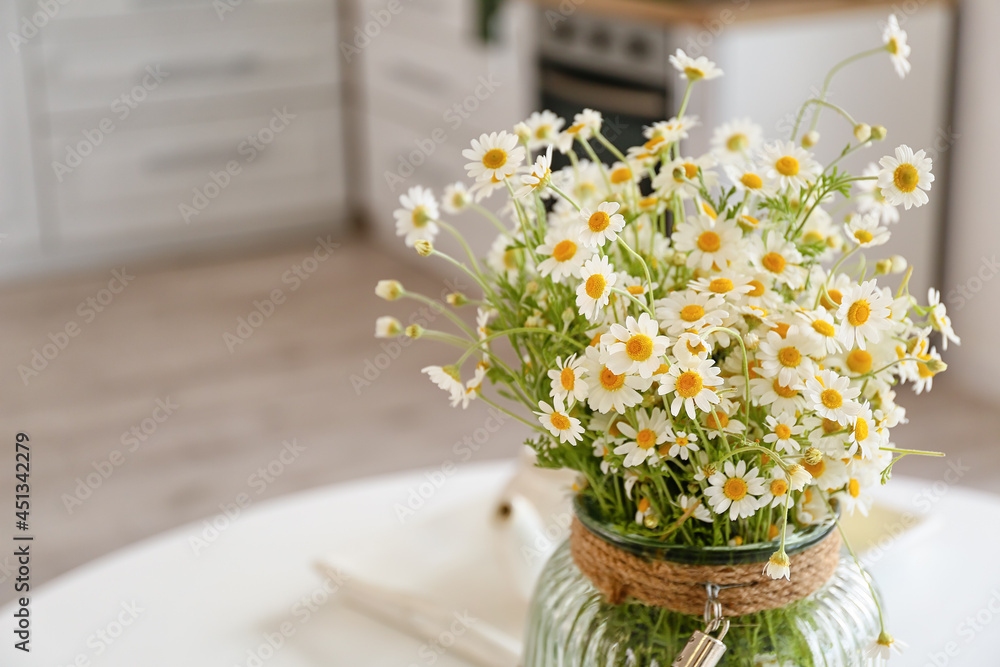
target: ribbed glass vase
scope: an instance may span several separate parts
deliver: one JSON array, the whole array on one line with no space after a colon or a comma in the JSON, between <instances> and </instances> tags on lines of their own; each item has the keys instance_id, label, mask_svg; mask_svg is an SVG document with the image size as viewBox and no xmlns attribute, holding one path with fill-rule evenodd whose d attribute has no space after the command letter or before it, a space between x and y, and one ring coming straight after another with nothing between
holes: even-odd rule
<instances>
[{"instance_id":1,"label":"ribbed glass vase","mask_svg":"<svg viewBox=\"0 0 1000 667\"><path fill-rule=\"evenodd\" d=\"M524 659L524 667L669 667L695 631L706 629L703 618L644 604L631 598L620 604L611 604L575 564L568 540L559 546L541 573L531 604ZM813 594L780 608L733 617L724 640L727 649L718 665L724 667L879 667L885 663L880 658L865 658L866 650L879 635L879 615L870 588L852 560L841 557L832 577ZM701 547L665 544L647 537L625 535L592 517L577 502L576 515L587 529L625 551L648 558L687 564L716 565L759 563L762 568L777 546L773 543L732 547ZM789 556L813 546L836 528L828 523L796 534L785 545Z\"/></svg>"}]
</instances>

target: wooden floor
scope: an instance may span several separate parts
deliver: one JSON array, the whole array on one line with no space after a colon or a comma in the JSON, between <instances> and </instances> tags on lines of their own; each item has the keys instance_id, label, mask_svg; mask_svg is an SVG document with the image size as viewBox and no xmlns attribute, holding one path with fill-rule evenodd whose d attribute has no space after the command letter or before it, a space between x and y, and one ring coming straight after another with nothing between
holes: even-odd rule
<instances>
[{"instance_id":1,"label":"wooden floor","mask_svg":"<svg viewBox=\"0 0 1000 667\"><path fill-rule=\"evenodd\" d=\"M372 335L374 318L390 312L405 321L416 309L412 302L383 303L372 294L377 279L393 276L412 288L437 297L445 288L442 279L386 256L360 241L346 240L324 261L311 262L317 243L235 259L125 267L134 278L116 295L106 289L114 274L108 269L0 289L0 322L4 351L0 365L0 388L5 440L0 507L12 507L13 434L22 430L31 435L31 532L37 535L32 578L39 584L103 554L172 527L213 516L243 493L255 503L283 494L363 476L462 461L467 448L454 446L484 424L488 416L480 405L463 412L449 408L443 394L418 372L423 365L453 361L448 350L430 343L386 350ZM901 391L912 421L897 431L900 446L940 449L972 468L964 473L964 484L1000 492L1000 413L969 398L944 382L928 397ZM525 432L515 423L508 423L472 456L472 461L512 456ZM948 463L910 458L896 472L940 480ZM14 596L6 581L11 562L0 555L0 603ZM36 375L25 374L35 351L50 358ZM280 463L285 441L293 441L304 450ZM249 314L280 289L280 304L260 306L270 317ZM239 318L248 318L260 326L237 332ZM0 536L8 544L11 530L9 509ZM227 346L225 333L246 338Z\"/></svg>"}]
</instances>

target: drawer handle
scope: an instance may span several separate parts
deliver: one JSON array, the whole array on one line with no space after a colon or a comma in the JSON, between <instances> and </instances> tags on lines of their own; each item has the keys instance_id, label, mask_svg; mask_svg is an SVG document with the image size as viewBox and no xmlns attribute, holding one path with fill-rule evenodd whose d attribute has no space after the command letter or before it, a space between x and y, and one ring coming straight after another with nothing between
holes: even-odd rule
<instances>
[{"instance_id":1,"label":"drawer handle","mask_svg":"<svg viewBox=\"0 0 1000 667\"><path fill-rule=\"evenodd\" d=\"M260 57L252 54L245 54L230 59L212 62L184 62L166 63L161 68L168 74L171 80L175 80L179 78L200 79L209 78L223 78L252 75L260 70L263 62ZM146 75L146 69L138 75L139 80Z\"/></svg>"},{"instance_id":2,"label":"drawer handle","mask_svg":"<svg viewBox=\"0 0 1000 667\"><path fill-rule=\"evenodd\" d=\"M189 169L199 167L215 168L222 169L231 160L242 162L243 157L239 155L234 142L233 146L210 148L160 154L146 159L144 164L145 170L150 173L159 173ZM266 151L258 152L257 159L265 157Z\"/></svg>"}]
</instances>

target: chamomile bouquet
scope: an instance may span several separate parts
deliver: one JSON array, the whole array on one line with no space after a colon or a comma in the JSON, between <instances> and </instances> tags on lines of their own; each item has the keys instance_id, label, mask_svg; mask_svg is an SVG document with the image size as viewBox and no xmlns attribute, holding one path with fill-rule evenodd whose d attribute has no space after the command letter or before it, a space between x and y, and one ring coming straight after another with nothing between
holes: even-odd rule
<instances>
[{"instance_id":1,"label":"chamomile bouquet","mask_svg":"<svg viewBox=\"0 0 1000 667\"><path fill-rule=\"evenodd\" d=\"M446 363L423 370L460 407L478 399L515 416L537 432L529 443L542 466L578 470L578 490L606 519L625 530L673 543L717 546L774 542L774 553L765 569L772 578L793 577L784 545L792 531L831 519L836 512L868 512L870 487L888 478L896 461L914 451L894 447L890 431L906 417L895 396L902 382L927 391L945 366L930 340L936 331L944 348L958 340L936 290L921 304L907 289L911 269L902 257L874 258L905 210L925 205L934 179L930 157L903 144L857 175L842 169L843 158L885 141L886 128L866 125L826 99L829 76L821 94L803 104L790 137L766 142L759 126L741 119L716 128L708 153L689 155L683 143L698 120L684 112L694 87L723 74L712 62L678 52L669 59L687 85L677 117L645 127L645 143L621 151L602 134L602 114L586 108L569 123L546 110L507 130L482 135L463 153L471 186L455 182L439 199L426 188L412 187L396 213L397 231L416 252L451 263L475 282L480 295L451 294L441 308L456 331L433 331L383 316L377 323L378 337L403 335L453 344L459 350ZM475 211L499 233L483 264L441 212ZM825 165L811 151L821 110L844 118L843 150ZM907 37L891 17L881 47L861 55L888 53L901 77L909 70ZM411 298L434 303L391 280L380 282L375 292L386 299ZM442 230L458 238L468 257L451 257L433 245ZM452 311L461 306L478 308L474 329ZM497 216L481 203L500 193L509 199ZM893 640L884 630L873 650L886 653ZM609 166L599 160L594 146L602 146L617 159ZM879 284L890 273L902 275L897 291ZM567 167L553 169L553 152L567 156Z\"/></svg>"}]
</instances>

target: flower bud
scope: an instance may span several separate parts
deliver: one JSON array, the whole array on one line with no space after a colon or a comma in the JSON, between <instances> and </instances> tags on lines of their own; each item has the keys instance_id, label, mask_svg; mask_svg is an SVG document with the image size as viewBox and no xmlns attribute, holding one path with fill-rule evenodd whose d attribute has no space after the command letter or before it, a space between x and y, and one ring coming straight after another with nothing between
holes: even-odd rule
<instances>
[{"instance_id":1,"label":"flower bud","mask_svg":"<svg viewBox=\"0 0 1000 667\"><path fill-rule=\"evenodd\" d=\"M415 339L419 339L423 334L425 330L424 328L417 324L413 324L406 327L405 331L405 335L410 338Z\"/></svg>"},{"instance_id":2,"label":"flower bud","mask_svg":"<svg viewBox=\"0 0 1000 667\"><path fill-rule=\"evenodd\" d=\"M855 137L858 141L863 143L869 141L872 134L872 130L871 126L865 123L860 123L855 125L853 131Z\"/></svg>"},{"instance_id":3,"label":"flower bud","mask_svg":"<svg viewBox=\"0 0 1000 667\"><path fill-rule=\"evenodd\" d=\"M759 345L760 341L759 336L753 332L749 332L743 335L743 341L745 345L748 350L756 350Z\"/></svg>"},{"instance_id":4,"label":"flower bud","mask_svg":"<svg viewBox=\"0 0 1000 667\"><path fill-rule=\"evenodd\" d=\"M947 364L943 361L935 358L931 358L930 360L926 361L924 365L926 366L927 370L933 374L944 372L948 368Z\"/></svg>"},{"instance_id":5,"label":"flower bud","mask_svg":"<svg viewBox=\"0 0 1000 667\"><path fill-rule=\"evenodd\" d=\"M467 297L463 294L459 292L450 293L446 296L446 300L448 304L454 307L459 307L465 305L468 301Z\"/></svg>"},{"instance_id":6,"label":"flower bud","mask_svg":"<svg viewBox=\"0 0 1000 667\"><path fill-rule=\"evenodd\" d=\"M820 138L820 134L815 130L811 130L805 134L802 138L801 143L803 147L808 148L814 146L819 142Z\"/></svg>"},{"instance_id":7,"label":"flower bud","mask_svg":"<svg viewBox=\"0 0 1000 667\"><path fill-rule=\"evenodd\" d=\"M897 254L892 256L890 259L892 264L891 272L895 274L900 274L906 271L908 267L908 263L905 257Z\"/></svg>"},{"instance_id":8,"label":"flower bud","mask_svg":"<svg viewBox=\"0 0 1000 667\"><path fill-rule=\"evenodd\" d=\"M533 294L537 293L540 287L536 281L533 280L528 282L525 286L525 290L527 294Z\"/></svg>"},{"instance_id":9,"label":"flower bud","mask_svg":"<svg viewBox=\"0 0 1000 667\"><path fill-rule=\"evenodd\" d=\"M892 260L887 258L880 260L876 263L876 268L875 275L885 275L889 274L892 270Z\"/></svg>"},{"instance_id":10,"label":"flower bud","mask_svg":"<svg viewBox=\"0 0 1000 667\"><path fill-rule=\"evenodd\" d=\"M685 266L687 257L684 254L675 252L670 258L670 262L675 266Z\"/></svg>"},{"instance_id":11,"label":"flower bud","mask_svg":"<svg viewBox=\"0 0 1000 667\"><path fill-rule=\"evenodd\" d=\"M653 529L657 528L659 524L659 520L656 516L652 515L648 515L644 518L643 522L646 528Z\"/></svg>"},{"instance_id":12,"label":"flower bud","mask_svg":"<svg viewBox=\"0 0 1000 667\"><path fill-rule=\"evenodd\" d=\"M577 312L574 308L568 307L563 312L561 316L564 323L572 323L576 318Z\"/></svg>"},{"instance_id":13,"label":"flower bud","mask_svg":"<svg viewBox=\"0 0 1000 667\"><path fill-rule=\"evenodd\" d=\"M381 316L376 321L375 338L393 338L398 336L403 333L403 327L400 321L394 317L388 316Z\"/></svg>"},{"instance_id":14,"label":"flower bud","mask_svg":"<svg viewBox=\"0 0 1000 667\"><path fill-rule=\"evenodd\" d=\"M822 452L818 449L814 447L808 447L804 453L803 460L807 465L813 466L819 464L823 458Z\"/></svg>"},{"instance_id":15,"label":"flower bud","mask_svg":"<svg viewBox=\"0 0 1000 667\"><path fill-rule=\"evenodd\" d=\"M377 284L375 290L376 295L381 298L388 301L393 301L401 297L404 291L403 287L399 281L393 280L380 280Z\"/></svg>"},{"instance_id":16,"label":"flower bud","mask_svg":"<svg viewBox=\"0 0 1000 667\"><path fill-rule=\"evenodd\" d=\"M525 122L518 122L513 129L514 133L518 138L521 143L527 145L532 135L530 127Z\"/></svg>"},{"instance_id":17,"label":"flower bud","mask_svg":"<svg viewBox=\"0 0 1000 667\"><path fill-rule=\"evenodd\" d=\"M430 255L434 250L433 244L431 242L424 240L419 240L415 243L414 247L417 253L421 256L425 257Z\"/></svg>"},{"instance_id":18,"label":"flower bud","mask_svg":"<svg viewBox=\"0 0 1000 667\"><path fill-rule=\"evenodd\" d=\"M880 141L885 139L887 135L887 130L884 126L879 125L871 127L871 139L874 141Z\"/></svg>"}]
</instances>

